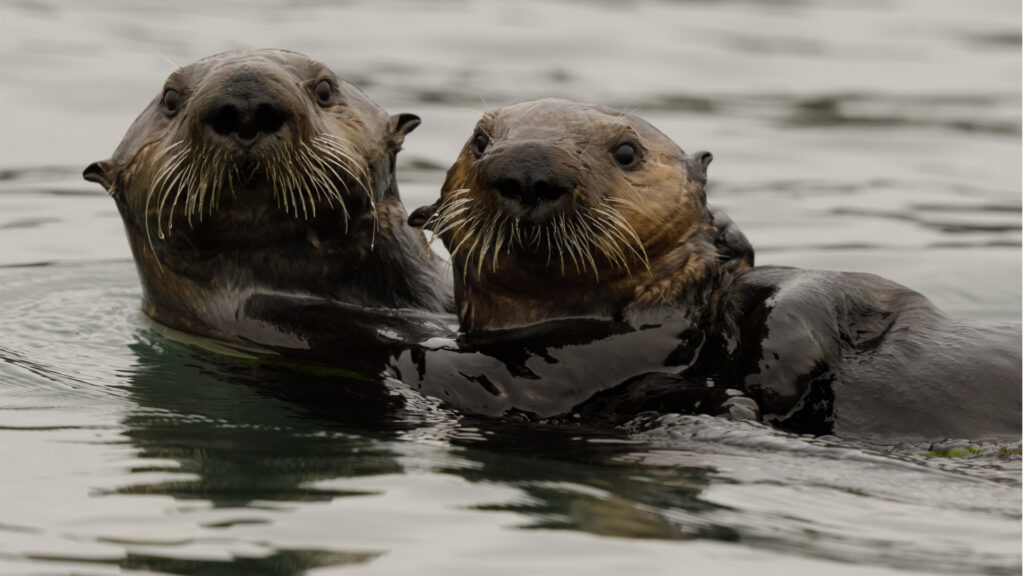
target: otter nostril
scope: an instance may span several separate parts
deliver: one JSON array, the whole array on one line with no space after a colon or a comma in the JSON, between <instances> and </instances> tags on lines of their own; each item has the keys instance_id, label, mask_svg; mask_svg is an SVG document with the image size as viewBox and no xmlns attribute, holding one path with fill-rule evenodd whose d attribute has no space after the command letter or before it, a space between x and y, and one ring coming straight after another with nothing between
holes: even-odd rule
<instances>
[{"instance_id":1,"label":"otter nostril","mask_svg":"<svg viewBox=\"0 0 1024 576\"><path fill-rule=\"evenodd\" d=\"M286 112L284 108L276 104L268 103L260 103L257 108L254 123L254 129L265 134L272 134L278 131L284 125L286 118Z\"/></svg>"},{"instance_id":2,"label":"otter nostril","mask_svg":"<svg viewBox=\"0 0 1024 576\"><path fill-rule=\"evenodd\" d=\"M533 183L533 192L535 197L539 200L547 200L549 201L556 200L571 193L571 188L562 184L545 180L541 180Z\"/></svg>"},{"instance_id":3,"label":"otter nostril","mask_svg":"<svg viewBox=\"0 0 1024 576\"><path fill-rule=\"evenodd\" d=\"M226 136L238 131L241 123L241 116L237 107L231 104L225 104L214 109L208 117L208 121L213 130L219 134Z\"/></svg>"},{"instance_id":4,"label":"otter nostril","mask_svg":"<svg viewBox=\"0 0 1024 576\"><path fill-rule=\"evenodd\" d=\"M494 187L500 195L512 199L521 199L523 195L523 188L522 183L519 179L507 177L497 179L494 183Z\"/></svg>"},{"instance_id":5,"label":"otter nostril","mask_svg":"<svg viewBox=\"0 0 1024 576\"><path fill-rule=\"evenodd\" d=\"M568 183L564 184L549 180L530 181L513 177L505 177L494 180L493 187L501 196L518 202L524 205L534 205L540 202L554 201L571 194L572 188Z\"/></svg>"}]
</instances>

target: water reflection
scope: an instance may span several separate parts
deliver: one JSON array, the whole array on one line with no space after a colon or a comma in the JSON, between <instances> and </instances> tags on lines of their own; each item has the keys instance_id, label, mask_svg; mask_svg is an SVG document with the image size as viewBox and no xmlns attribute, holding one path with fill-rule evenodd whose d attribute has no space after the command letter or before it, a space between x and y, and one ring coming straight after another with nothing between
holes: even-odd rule
<instances>
[{"instance_id":1,"label":"water reflection","mask_svg":"<svg viewBox=\"0 0 1024 576\"><path fill-rule=\"evenodd\" d=\"M696 467L672 471L670 483L638 481L630 468L608 464L637 449L622 431L574 426L522 424L456 416L426 402L410 406L407 398L385 383L345 377L327 368L317 371L294 364L239 360L206 354L150 333L131 347L137 361L131 377L131 399L139 405L123 420L124 434L140 451L140 459L169 462L166 466L132 469L134 474L163 473L185 476L178 480L131 484L113 491L122 495L163 494L184 502L203 500L218 508L259 508L273 502L328 502L334 499L371 496L374 492L340 490L322 486L324 480L403 474L405 453L394 448L395 438L427 438L447 446L448 455L434 454L434 473L457 475L473 483L497 481L523 491L528 497L524 503L478 507L482 510L513 511L529 519L527 527L572 529L596 534L635 538L674 538L707 535L705 528L690 530L667 521L660 511L673 506L697 511L709 507L698 499L709 470Z\"/></svg>"},{"instance_id":2,"label":"water reflection","mask_svg":"<svg viewBox=\"0 0 1024 576\"><path fill-rule=\"evenodd\" d=\"M161 471L195 476L190 480L134 485L117 489L119 493L141 494L158 493L185 500L204 499L219 507L244 507L258 501L329 501L333 498L366 495L308 487L320 479L398 473L403 470L386 444L365 435L384 428L404 426L397 414L402 406L401 397L390 396L380 384L349 379L333 374L302 373L253 361L230 361L202 355L172 341L161 339L132 345L137 367L131 376L132 399L140 406L123 421L126 436L142 451L140 456L176 462ZM319 421L308 420L312 416L329 416Z\"/></svg>"}]
</instances>

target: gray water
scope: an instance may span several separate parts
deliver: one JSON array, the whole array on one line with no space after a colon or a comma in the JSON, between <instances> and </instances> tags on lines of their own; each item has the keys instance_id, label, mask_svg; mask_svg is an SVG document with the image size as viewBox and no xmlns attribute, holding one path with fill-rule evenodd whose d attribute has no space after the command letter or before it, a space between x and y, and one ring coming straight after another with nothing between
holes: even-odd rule
<instances>
[{"instance_id":1,"label":"gray water","mask_svg":"<svg viewBox=\"0 0 1024 576\"><path fill-rule=\"evenodd\" d=\"M1012 574L1021 572L1021 445L865 446L785 434L754 424L672 415L610 431L473 421L410 393L407 409L384 423L331 401L330 372L270 367L170 338L138 313L139 285L114 204L100 189L79 179L84 165L107 156L174 66L229 48L281 47L313 55L362 87L390 112L415 112L425 120L400 155L399 181L409 208L434 201L446 170L483 109L544 95L577 98L636 112L688 150L713 150L709 199L730 214L756 246L758 263L873 272L920 290L954 317L1002 321L1021 319L1021 4L1011 1L538 1L164 2L4 0L0 7L0 495L0 574L333 574L680 574Z\"/></svg>"}]
</instances>

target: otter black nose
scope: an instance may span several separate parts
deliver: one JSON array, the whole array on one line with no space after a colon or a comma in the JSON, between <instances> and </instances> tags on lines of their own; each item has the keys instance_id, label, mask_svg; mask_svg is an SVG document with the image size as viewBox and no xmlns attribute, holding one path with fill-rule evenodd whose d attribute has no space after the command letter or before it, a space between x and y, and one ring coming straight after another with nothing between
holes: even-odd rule
<instances>
[{"instance_id":1,"label":"otter black nose","mask_svg":"<svg viewBox=\"0 0 1024 576\"><path fill-rule=\"evenodd\" d=\"M493 182L493 186L500 195L527 205L537 204L542 201L552 201L572 193L572 187L566 183L561 183L546 179L544 175L526 174L518 174L501 178Z\"/></svg>"},{"instance_id":2,"label":"otter black nose","mask_svg":"<svg viewBox=\"0 0 1024 576\"><path fill-rule=\"evenodd\" d=\"M572 171L563 167L557 152L540 145L522 145L495 157L494 161L484 170L485 182L501 196L517 202L525 206L530 206L557 200L571 195L575 187Z\"/></svg>"},{"instance_id":3,"label":"otter black nose","mask_svg":"<svg viewBox=\"0 0 1024 576\"><path fill-rule=\"evenodd\" d=\"M243 73L233 77L224 85L223 89L210 100L204 111L203 120L219 135L231 138L240 145L247 148L252 147L261 137L278 132L287 121L288 113L285 105L271 87L259 75Z\"/></svg>"}]
</instances>

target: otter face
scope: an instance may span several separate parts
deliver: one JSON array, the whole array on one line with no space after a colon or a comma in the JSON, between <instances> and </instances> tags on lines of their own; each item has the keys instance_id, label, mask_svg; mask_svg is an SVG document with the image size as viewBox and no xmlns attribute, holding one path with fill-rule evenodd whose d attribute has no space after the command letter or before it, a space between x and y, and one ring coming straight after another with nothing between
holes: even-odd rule
<instances>
[{"instance_id":1,"label":"otter face","mask_svg":"<svg viewBox=\"0 0 1024 576\"><path fill-rule=\"evenodd\" d=\"M228 339L248 297L261 291L329 298L366 306L443 308L446 295L433 262L425 257L423 234L407 226L394 177L394 162L406 135L420 123L414 114L388 115L362 92L323 65L300 54L272 49L223 53L203 59L173 72L126 134L112 158L86 167L84 178L102 184L118 204L143 286L145 310L150 316L185 331L201 332L212 324Z\"/></svg>"},{"instance_id":2,"label":"otter face","mask_svg":"<svg viewBox=\"0 0 1024 576\"><path fill-rule=\"evenodd\" d=\"M352 220L369 211L385 194L390 183L393 158L404 138L420 121L414 115L389 116L355 87L322 65L300 54L282 51L259 50L225 53L202 59L171 74L157 95L131 127L111 160L90 164L84 178L101 183L118 202L127 225L135 227L145 239L146 248L160 259L174 259L170 239L175 233L185 235L190 244L216 246L218 239L236 246L265 247L269 238L279 243L283 236L301 237L309 222L319 222L319 233L346 232Z\"/></svg>"},{"instance_id":3,"label":"otter face","mask_svg":"<svg viewBox=\"0 0 1024 576\"><path fill-rule=\"evenodd\" d=\"M414 211L409 223L432 230L451 253L463 328L503 328L560 316L615 314L687 266L698 252L702 261L715 259L712 219L705 205L704 183L711 153L686 154L667 137L640 118L597 106L555 98L512 105L484 115L449 171L437 204ZM665 301L674 296L665 294L654 299Z\"/></svg>"},{"instance_id":4,"label":"otter face","mask_svg":"<svg viewBox=\"0 0 1024 576\"><path fill-rule=\"evenodd\" d=\"M566 100L551 99L517 104L484 115L447 176L438 204L415 212L409 222L431 229L440 237L465 275L484 275L506 265L553 266L562 276L595 279L634 274L650 265L649 261L698 228L705 215L703 183L711 154L704 152L689 156L646 121L605 108Z\"/></svg>"}]
</instances>

